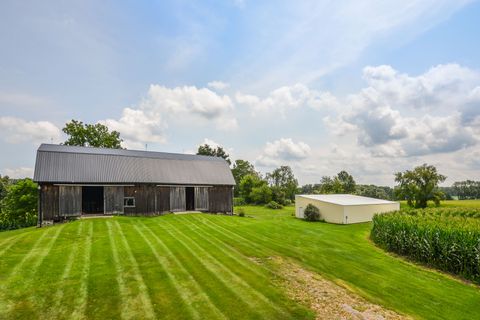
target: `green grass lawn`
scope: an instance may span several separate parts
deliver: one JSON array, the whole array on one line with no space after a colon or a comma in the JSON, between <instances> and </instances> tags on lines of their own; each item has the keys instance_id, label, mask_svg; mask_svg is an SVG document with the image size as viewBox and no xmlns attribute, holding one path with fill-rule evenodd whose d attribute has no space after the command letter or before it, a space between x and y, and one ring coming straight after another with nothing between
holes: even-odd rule
<instances>
[{"instance_id":1,"label":"green grass lawn","mask_svg":"<svg viewBox=\"0 0 480 320\"><path fill-rule=\"evenodd\" d=\"M342 225L303 222L292 217L295 208L290 207L280 210L271 210L260 207L245 207L246 213L254 218L246 218L202 214L172 215L150 218L119 217L108 219L90 219L39 229L31 228L0 233L0 319L7 318L33 319L74 318L110 319L115 318L226 319L263 319L314 318L311 311L289 299L281 287L275 285L276 273L266 264L256 264L251 258L266 258L277 255L289 258L306 268L350 289L373 302L415 318L436 319L480 319L480 288L409 263L385 253L373 245L368 239L370 224Z\"/></svg>"}]
</instances>

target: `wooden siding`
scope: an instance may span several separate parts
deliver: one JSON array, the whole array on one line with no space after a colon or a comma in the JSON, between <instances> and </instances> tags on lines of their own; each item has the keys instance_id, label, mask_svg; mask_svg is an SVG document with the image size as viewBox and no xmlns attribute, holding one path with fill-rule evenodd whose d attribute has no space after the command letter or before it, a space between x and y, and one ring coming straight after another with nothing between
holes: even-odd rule
<instances>
[{"instance_id":1,"label":"wooden siding","mask_svg":"<svg viewBox=\"0 0 480 320\"><path fill-rule=\"evenodd\" d=\"M170 211L175 212L181 211L185 211L186 209L185 188L186 187L170 187Z\"/></svg>"},{"instance_id":2,"label":"wooden siding","mask_svg":"<svg viewBox=\"0 0 480 320\"><path fill-rule=\"evenodd\" d=\"M124 215L155 215L155 185L149 185L138 185L130 187L124 187L124 197L135 197L135 207L124 207Z\"/></svg>"},{"instance_id":3,"label":"wooden siding","mask_svg":"<svg viewBox=\"0 0 480 320\"><path fill-rule=\"evenodd\" d=\"M170 211L170 188L168 187L156 187L156 213L159 214Z\"/></svg>"},{"instance_id":4,"label":"wooden siding","mask_svg":"<svg viewBox=\"0 0 480 320\"><path fill-rule=\"evenodd\" d=\"M232 191L232 186L213 186L215 187L208 188L209 212L218 213L231 213L232 211L233 198Z\"/></svg>"},{"instance_id":5,"label":"wooden siding","mask_svg":"<svg viewBox=\"0 0 480 320\"><path fill-rule=\"evenodd\" d=\"M202 211L208 211L209 208L208 203L208 188L206 187L195 187L195 197L194 195L195 203L195 210Z\"/></svg>"},{"instance_id":6,"label":"wooden siding","mask_svg":"<svg viewBox=\"0 0 480 320\"><path fill-rule=\"evenodd\" d=\"M124 214L124 186L104 186L104 198L105 214Z\"/></svg>"},{"instance_id":7,"label":"wooden siding","mask_svg":"<svg viewBox=\"0 0 480 320\"><path fill-rule=\"evenodd\" d=\"M82 211L82 186L59 186L59 216L74 216L81 215Z\"/></svg>"},{"instance_id":8,"label":"wooden siding","mask_svg":"<svg viewBox=\"0 0 480 320\"><path fill-rule=\"evenodd\" d=\"M43 185L41 192L41 211L43 216L43 220L53 220L58 218L59 214L59 187L52 185Z\"/></svg>"}]
</instances>

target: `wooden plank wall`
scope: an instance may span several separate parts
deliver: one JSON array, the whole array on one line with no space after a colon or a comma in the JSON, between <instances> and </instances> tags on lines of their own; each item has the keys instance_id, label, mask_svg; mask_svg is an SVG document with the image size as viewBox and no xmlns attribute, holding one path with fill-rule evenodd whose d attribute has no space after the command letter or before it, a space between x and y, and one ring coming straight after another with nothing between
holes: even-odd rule
<instances>
[{"instance_id":1,"label":"wooden plank wall","mask_svg":"<svg viewBox=\"0 0 480 320\"><path fill-rule=\"evenodd\" d=\"M155 185L138 185L134 186L124 187L124 197L135 197L135 208L127 207L124 208L124 215L155 215Z\"/></svg>"},{"instance_id":2,"label":"wooden plank wall","mask_svg":"<svg viewBox=\"0 0 480 320\"><path fill-rule=\"evenodd\" d=\"M43 216L43 220L54 220L58 218L59 214L59 187L52 185L41 185L41 211Z\"/></svg>"},{"instance_id":3,"label":"wooden plank wall","mask_svg":"<svg viewBox=\"0 0 480 320\"><path fill-rule=\"evenodd\" d=\"M213 186L215 187L208 188L209 212L218 213L231 213L232 209L233 198L232 191L232 186Z\"/></svg>"},{"instance_id":4,"label":"wooden plank wall","mask_svg":"<svg viewBox=\"0 0 480 320\"><path fill-rule=\"evenodd\" d=\"M105 214L124 214L124 186L104 186L104 196Z\"/></svg>"},{"instance_id":5,"label":"wooden plank wall","mask_svg":"<svg viewBox=\"0 0 480 320\"><path fill-rule=\"evenodd\" d=\"M186 187L170 187L170 211L175 212L181 211L185 211L186 209L185 188Z\"/></svg>"},{"instance_id":6,"label":"wooden plank wall","mask_svg":"<svg viewBox=\"0 0 480 320\"><path fill-rule=\"evenodd\" d=\"M159 214L170 211L170 188L168 187L156 187L156 213Z\"/></svg>"},{"instance_id":7,"label":"wooden plank wall","mask_svg":"<svg viewBox=\"0 0 480 320\"><path fill-rule=\"evenodd\" d=\"M195 187L195 193L194 197L195 203L195 210L202 211L208 211L209 208L208 204L208 188L206 187Z\"/></svg>"},{"instance_id":8,"label":"wooden plank wall","mask_svg":"<svg viewBox=\"0 0 480 320\"><path fill-rule=\"evenodd\" d=\"M81 215L82 211L82 186L59 186L59 216L76 216Z\"/></svg>"}]
</instances>

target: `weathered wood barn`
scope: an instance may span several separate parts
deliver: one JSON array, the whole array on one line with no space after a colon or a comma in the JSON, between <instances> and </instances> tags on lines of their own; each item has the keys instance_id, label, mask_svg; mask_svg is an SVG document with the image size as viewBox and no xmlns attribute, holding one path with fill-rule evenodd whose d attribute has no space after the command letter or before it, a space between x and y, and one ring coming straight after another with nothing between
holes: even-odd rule
<instances>
[{"instance_id":1,"label":"weathered wood barn","mask_svg":"<svg viewBox=\"0 0 480 320\"><path fill-rule=\"evenodd\" d=\"M39 185L40 194L39 201L39 224L87 214L157 215L162 213L184 211L198 211L220 213L233 213L233 188L235 184L229 165L224 159L216 157L118 149L110 149L42 144L37 151L34 179Z\"/></svg>"}]
</instances>

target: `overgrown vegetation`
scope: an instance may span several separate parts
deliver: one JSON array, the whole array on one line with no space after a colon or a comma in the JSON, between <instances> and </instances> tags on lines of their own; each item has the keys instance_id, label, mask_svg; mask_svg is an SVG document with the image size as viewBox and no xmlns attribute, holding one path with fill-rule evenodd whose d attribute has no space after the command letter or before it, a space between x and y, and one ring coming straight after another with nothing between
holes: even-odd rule
<instances>
[{"instance_id":1,"label":"overgrown vegetation","mask_svg":"<svg viewBox=\"0 0 480 320\"><path fill-rule=\"evenodd\" d=\"M17 180L14 182L9 181L8 177L2 177L0 184L0 230L9 230L32 226L36 225L37 221L37 211L38 195L37 184L30 179L29 178Z\"/></svg>"},{"instance_id":2,"label":"overgrown vegetation","mask_svg":"<svg viewBox=\"0 0 480 320\"><path fill-rule=\"evenodd\" d=\"M424 263L444 271L459 275L480 284L480 208L429 208L427 209L415 209L400 211L389 214L374 215L371 237L374 242L384 249L407 257L413 260Z\"/></svg>"},{"instance_id":3,"label":"overgrown vegetation","mask_svg":"<svg viewBox=\"0 0 480 320\"><path fill-rule=\"evenodd\" d=\"M270 209L282 209L283 207L282 205L274 201L271 201L264 206Z\"/></svg>"}]
</instances>

